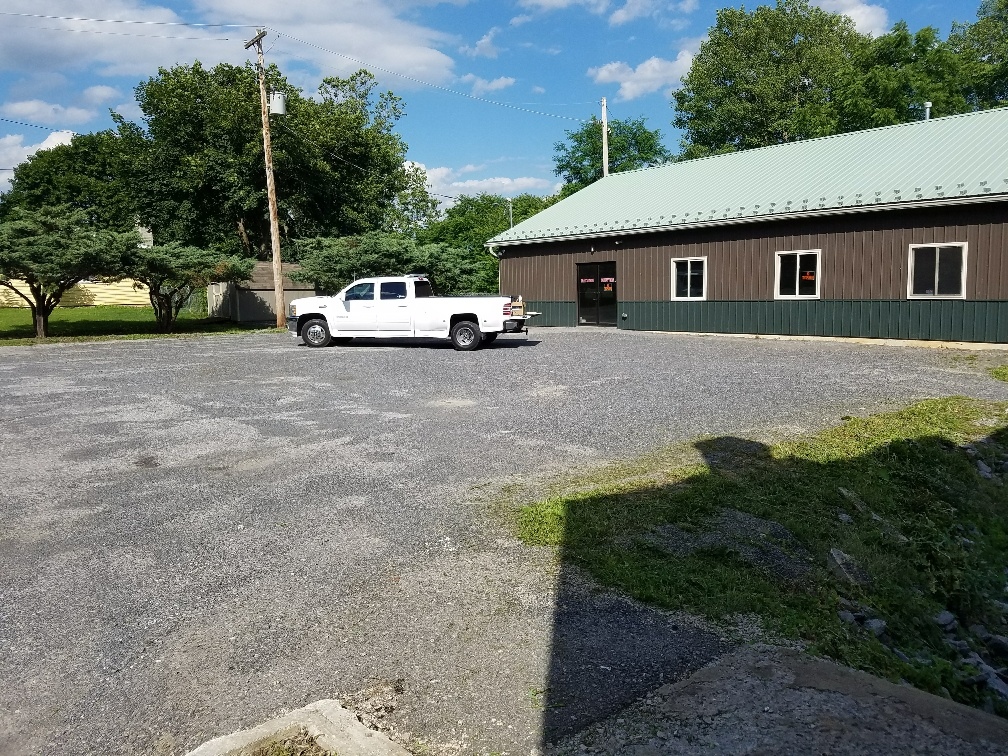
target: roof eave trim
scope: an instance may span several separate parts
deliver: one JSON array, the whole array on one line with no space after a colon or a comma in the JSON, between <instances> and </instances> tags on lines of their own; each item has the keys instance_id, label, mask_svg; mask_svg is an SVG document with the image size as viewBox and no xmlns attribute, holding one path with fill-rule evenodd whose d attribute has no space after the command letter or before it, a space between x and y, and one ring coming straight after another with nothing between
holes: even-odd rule
<instances>
[{"instance_id":1,"label":"roof eave trim","mask_svg":"<svg viewBox=\"0 0 1008 756\"><path fill-rule=\"evenodd\" d=\"M884 211L898 209L925 209L935 207L974 204L1008 200L1008 194L1000 193L939 199L926 201L891 203L866 205L856 205L803 212L791 212L749 216L682 224L655 226L572 235L541 237L530 239L488 241L484 246L497 248L557 241L571 241L626 236L700 228L719 227L769 221L800 219Z\"/></svg>"}]
</instances>

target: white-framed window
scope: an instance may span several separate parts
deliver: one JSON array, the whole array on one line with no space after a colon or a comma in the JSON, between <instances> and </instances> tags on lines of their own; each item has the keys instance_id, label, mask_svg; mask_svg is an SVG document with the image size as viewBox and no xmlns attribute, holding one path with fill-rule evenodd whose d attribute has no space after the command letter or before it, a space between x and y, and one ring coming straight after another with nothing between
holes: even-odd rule
<instances>
[{"instance_id":1,"label":"white-framed window","mask_svg":"<svg viewBox=\"0 0 1008 756\"><path fill-rule=\"evenodd\" d=\"M967 268L967 243L942 243L940 244L922 244L910 245L908 288L908 298L965 298L965 292Z\"/></svg>"},{"instance_id":2,"label":"white-framed window","mask_svg":"<svg viewBox=\"0 0 1008 756\"><path fill-rule=\"evenodd\" d=\"M775 278L775 299L816 299L820 297L820 268L821 250L808 250L782 251L776 253Z\"/></svg>"},{"instance_id":3,"label":"white-framed window","mask_svg":"<svg viewBox=\"0 0 1008 756\"><path fill-rule=\"evenodd\" d=\"M705 300L707 291L707 257L697 257L695 258L678 258L672 259L672 300Z\"/></svg>"}]
</instances>

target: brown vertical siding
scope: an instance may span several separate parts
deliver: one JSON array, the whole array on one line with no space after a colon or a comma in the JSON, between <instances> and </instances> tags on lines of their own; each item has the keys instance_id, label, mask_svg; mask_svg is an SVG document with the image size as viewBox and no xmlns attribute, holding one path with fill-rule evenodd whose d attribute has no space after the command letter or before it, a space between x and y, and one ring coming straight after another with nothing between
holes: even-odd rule
<instances>
[{"instance_id":1,"label":"brown vertical siding","mask_svg":"<svg viewBox=\"0 0 1008 756\"><path fill-rule=\"evenodd\" d=\"M708 301L772 301L776 251L822 249L820 297L831 300L906 299L910 244L967 242L967 300L1008 300L1008 262L1004 261L1008 219L1008 203L987 203L968 206L864 213L797 220L780 220L703 229L689 229L625 237L523 245L505 247L501 265L501 291L536 301L574 301L576 297L576 263L613 260L617 263L618 291L620 301L668 301L671 297L671 259L679 257L708 257Z\"/></svg>"}]
</instances>

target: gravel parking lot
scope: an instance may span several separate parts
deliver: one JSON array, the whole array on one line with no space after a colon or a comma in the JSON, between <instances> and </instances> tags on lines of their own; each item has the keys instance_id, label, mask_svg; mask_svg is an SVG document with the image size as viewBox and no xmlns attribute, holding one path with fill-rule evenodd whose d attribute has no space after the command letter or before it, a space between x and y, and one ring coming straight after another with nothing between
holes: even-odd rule
<instances>
[{"instance_id":1,"label":"gravel parking lot","mask_svg":"<svg viewBox=\"0 0 1008 756\"><path fill-rule=\"evenodd\" d=\"M1008 388L945 350L566 329L536 329L531 338L503 337L491 348L463 354L437 343L357 345L312 351L279 334L3 348L0 352L0 679L0 753L176 753L314 700L339 697L389 728L398 739L441 753L482 751L527 752L543 740L542 692L551 685L551 661L562 651L584 665L561 681L571 700L569 725L545 735L552 740L613 712L653 687L676 680L727 651L727 644L695 622L642 609L568 577L559 590L553 556L518 544L486 511L485 493L508 481L591 465L702 435L796 434L922 398L956 394L1008 400Z\"/></svg>"}]
</instances>

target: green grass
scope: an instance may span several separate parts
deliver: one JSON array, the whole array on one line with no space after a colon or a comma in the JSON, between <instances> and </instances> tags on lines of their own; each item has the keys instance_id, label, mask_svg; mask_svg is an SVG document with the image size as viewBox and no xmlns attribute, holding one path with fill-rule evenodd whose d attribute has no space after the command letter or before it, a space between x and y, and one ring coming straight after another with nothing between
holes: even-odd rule
<instances>
[{"instance_id":1,"label":"green grass","mask_svg":"<svg viewBox=\"0 0 1008 756\"><path fill-rule=\"evenodd\" d=\"M994 378L1001 381L1008 382L1008 365L997 366L988 368L989 374Z\"/></svg>"},{"instance_id":2,"label":"green grass","mask_svg":"<svg viewBox=\"0 0 1008 756\"><path fill-rule=\"evenodd\" d=\"M763 446L737 439L710 439L695 443L695 452L672 449L554 485L551 497L519 508L514 519L518 535L528 543L556 547L562 560L579 565L605 585L662 608L686 610L719 622L740 614L757 614L767 630L808 644L812 651L895 680L902 678L935 693L945 688L958 700L978 706L985 694L963 682L953 663L957 659L930 618L946 607L957 615L962 628L979 621L997 634L1008 634L1004 619L991 601L1004 600L1008 554L1008 486L982 478L964 445L976 441L976 453L995 469L1008 454L1008 405L957 398L922 402L897 413L853 419L810 438ZM802 579L783 579L745 559L734 546L711 546L677 554L655 542L655 534L672 525L688 534L706 532L725 507L784 525L812 557ZM866 630L838 620L840 597L859 602L888 622L889 643L912 660L907 664ZM851 554L872 579L866 588L842 583L826 569L826 557L832 547ZM853 491L865 508L861 512L838 489ZM841 509L854 519L850 525L837 519Z\"/></svg>"},{"instance_id":3,"label":"green grass","mask_svg":"<svg viewBox=\"0 0 1008 756\"><path fill-rule=\"evenodd\" d=\"M115 338L145 338L166 336L157 329L152 309L148 307L112 306L94 306L90 307L57 308L50 318L50 337L45 341L86 341ZM34 328L28 308L0 308L0 345L25 345L41 342L34 338ZM229 322L213 321L183 312L179 317L172 335L243 332L251 329Z\"/></svg>"}]
</instances>

